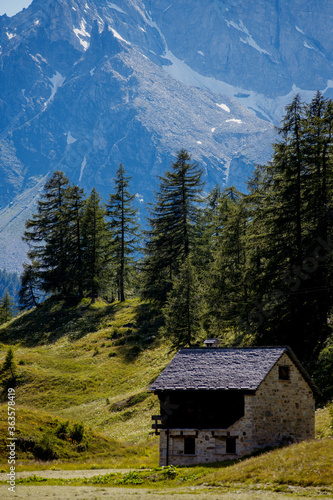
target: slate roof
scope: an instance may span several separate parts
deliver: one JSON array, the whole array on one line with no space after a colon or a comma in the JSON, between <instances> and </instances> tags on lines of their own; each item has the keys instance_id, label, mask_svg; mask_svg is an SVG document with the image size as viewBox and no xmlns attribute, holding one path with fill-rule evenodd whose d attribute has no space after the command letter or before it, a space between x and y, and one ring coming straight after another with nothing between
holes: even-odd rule
<instances>
[{"instance_id":1,"label":"slate roof","mask_svg":"<svg viewBox=\"0 0 333 500\"><path fill-rule=\"evenodd\" d=\"M260 347L258 348L232 348L228 349L222 348L183 349L178 352L170 363L150 386L150 391L191 390L242 390L255 391L281 356L287 352L311 387L315 389L314 385L296 357L288 347Z\"/></svg>"}]
</instances>

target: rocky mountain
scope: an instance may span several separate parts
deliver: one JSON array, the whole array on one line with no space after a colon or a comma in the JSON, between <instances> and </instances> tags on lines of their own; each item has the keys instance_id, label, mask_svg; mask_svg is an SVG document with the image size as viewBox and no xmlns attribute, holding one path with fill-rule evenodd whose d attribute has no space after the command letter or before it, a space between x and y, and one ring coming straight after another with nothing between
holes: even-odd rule
<instances>
[{"instance_id":1,"label":"rocky mountain","mask_svg":"<svg viewBox=\"0 0 333 500\"><path fill-rule=\"evenodd\" d=\"M322 0L320 13L315 0L260 0L253 5L245 0L179 0L175 2L168 0L90 0L34 0L30 6L10 19L5 14L0 21L0 268L19 269L25 255L25 248L20 240L24 224L48 175L56 169L63 170L73 182L90 191L93 186L106 198L112 189L114 174L120 162L124 164L141 208L152 199L157 176L168 168L178 149L184 148L204 167L207 190L217 183L223 186L233 184L242 190L254 164L268 161L275 136L273 124L279 121L283 108L299 90L305 98L321 88L328 96L333 83L329 79L332 71L331 40L328 35L333 16L333 6L329 0Z\"/></svg>"}]
</instances>

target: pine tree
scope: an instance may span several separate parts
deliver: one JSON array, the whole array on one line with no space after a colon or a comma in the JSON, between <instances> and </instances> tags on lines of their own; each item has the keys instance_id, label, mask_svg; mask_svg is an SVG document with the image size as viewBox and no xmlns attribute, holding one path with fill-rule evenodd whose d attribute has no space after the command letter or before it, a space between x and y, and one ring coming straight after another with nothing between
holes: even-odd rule
<instances>
[{"instance_id":1,"label":"pine tree","mask_svg":"<svg viewBox=\"0 0 333 500\"><path fill-rule=\"evenodd\" d=\"M214 232L212 240L213 259L209 266L206 275L206 290L205 294L206 310L205 328L209 330L211 335L216 337L223 336L225 343L237 343L241 334L239 330L239 323L246 303L248 299L248 292L246 282L246 266L247 262L246 247L246 241L248 217L246 206L246 198L233 187L226 189L222 192L218 201L216 199L216 208L214 216Z\"/></svg>"},{"instance_id":2,"label":"pine tree","mask_svg":"<svg viewBox=\"0 0 333 500\"><path fill-rule=\"evenodd\" d=\"M248 248L248 268L247 277L248 289L257 291L257 299L248 303L246 322L259 344L289 344L303 361L309 361L320 349L329 333L328 318L332 301L332 258L329 250L322 258L323 250L329 246L329 237L332 233L332 156L332 103L323 99L318 93L309 105L304 105L297 96L287 108L280 132L281 140L274 145L274 156L269 164L257 170L250 186L250 197L249 224L247 241L251 241L253 249Z\"/></svg>"},{"instance_id":3,"label":"pine tree","mask_svg":"<svg viewBox=\"0 0 333 500\"><path fill-rule=\"evenodd\" d=\"M17 376L17 370L16 365L14 359L14 353L12 348L10 347L7 352L1 371L2 375L3 374L9 371L11 376L11 380L15 380Z\"/></svg>"},{"instance_id":4,"label":"pine tree","mask_svg":"<svg viewBox=\"0 0 333 500\"><path fill-rule=\"evenodd\" d=\"M6 290L1 300L0 305L0 324L4 323L8 321L14 317L14 309L15 307L14 302L7 290Z\"/></svg>"},{"instance_id":5,"label":"pine tree","mask_svg":"<svg viewBox=\"0 0 333 500\"><path fill-rule=\"evenodd\" d=\"M23 239L28 243L29 247L28 256L34 264L34 269L37 275L43 291L49 294L61 293L66 296L69 291L69 287L71 272L71 263L68 257L67 235L68 225L68 215L66 203L66 191L69 185L67 177L61 172L56 171L44 186L44 191L41 198L38 202L37 213L32 216L26 223L26 230Z\"/></svg>"},{"instance_id":6,"label":"pine tree","mask_svg":"<svg viewBox=\"0 0 333 500\"><path fill-rule=\"evenodd\" d=\"M138 251L138 231L137 214L138 210L133 205L133 201L136 195L131 195L128 189L130 177L126 177L124 167L120 164L116 174L115 185L115 192L110 195L109 203L106 206L110 232L113 239L112 244L112 252L113 256L112 260L118 294L118 298L122 303L125 299L125 286L128 284L131 271L134 265L133 254Z\"/></svg>"},{"instance_id":7,"label":"pine tree","mask_svg":"<svg viewBox=\"0 0 333 500\"><path fill-rule=\"evenodd\" d=\"M146 255L143 267L144 275L143 296L160 304L164 304L171 289L174 278L179 274L181 267L193 249L198 215L198 204L201 200L200 196L203 184L201 180L202 172L197 163L191 163L191 157L184 149L177 153L177 160L171 166L164 176L160 177L160 185L155 204L151 210L150 225L146 247Z\"/></svg>"},{"instance_id":8,"label":"pine tree","mask_svg":"<svg viewBox=\"0 0 333 500\"><path fill-rule=\"evenodd\" d=\"M107 225L105 219L105 211L102 207L100 197L95 188L93 188L89 197L86 202L83 216L82 231L82 254L84 274L83 275L83 282L84 290L88 293L93 303L99 295L105 291L108 283L110 255L108 237Z\"/></svg>"},{"instance_id":9,"label":"pine tree","mask_svg":"<svg viewBox=\"0 0 333 500\"><path fill-rule=\"evenodd\" d=\"M177 348L193 345L201 329L202 298L202 294L199 280L189 257L187 257L181 267L179 274L174 280L173 287L168 295L166 303L163 309L163 314L165 322L164 332L167 337L171 339L173 348Z\"/></svg>"},{"instance_id":10,"label":"pine tree","mask_svg":"<svg viewBox=\"0 0 333 500\"><path fill-rule=\"evenodd\" d=\"M67 228L66 237L66 243L68 255L67 257L71 265L71 269L68 286L68 293L76 295L79 297L83 297L83 266L82 243L82 231L84 207L84 191L77 186L74 185L69 187L66 191Z\"/></svg>"},{"instance_id":11,"label":"pine tree","mask_svg":"<svg viewBox=\"0 0 333 500\"><path fill-rule=\"evenodd\" d=\"M37 264L33 262L29 264L23 263L23 272L21 278L21 287L19 291L19 300L21 309L30 309L34 307L39 307L40 300L42 296L42 291L41 293L42 285L39 279L39 274L37 269Z\"/></svg>"}]
</instances>

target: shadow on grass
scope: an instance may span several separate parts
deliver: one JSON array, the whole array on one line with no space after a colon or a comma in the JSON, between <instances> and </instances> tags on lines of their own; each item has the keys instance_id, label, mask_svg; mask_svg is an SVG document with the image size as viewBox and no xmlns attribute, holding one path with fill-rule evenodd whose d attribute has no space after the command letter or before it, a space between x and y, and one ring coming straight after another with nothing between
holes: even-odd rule
<instances>
[{"instance_id":1,"label":"shadow on grass","mask_svg":"<svg viewBox=\"0 0 333 500\"><path fill-rule=\"evenodd\" d=\"M115 341L115 345L119 347L118 352L128 363L135 361L143 351L157 345L159 341L159 329L163 324L163 319L159 310L150 303L142 303L137 306L134 323L129 325L124 325L130 327L122 336Z\"/></svg>"},{"instance_id":2,"label":"shadow on grass","mask_svg":"<svg viewBox=\"0 0 333 500\"><path fill-rule=\"evenodd\" d=\"M65 335L69 335L69 338L74 341L84 336L89 333L97 331L103 326L103 322L107 318L108 320L113 317L117 310L117 304L112 304L97 308L88 301L84 302L77 299L65 300L57 298L50 298L45 301L42 306L26 313L13 320L11 323L0 329L0 341L4 343L19 343L24 346L29 347L40 345L53 343Z\"/></svg>"}]
</instances>

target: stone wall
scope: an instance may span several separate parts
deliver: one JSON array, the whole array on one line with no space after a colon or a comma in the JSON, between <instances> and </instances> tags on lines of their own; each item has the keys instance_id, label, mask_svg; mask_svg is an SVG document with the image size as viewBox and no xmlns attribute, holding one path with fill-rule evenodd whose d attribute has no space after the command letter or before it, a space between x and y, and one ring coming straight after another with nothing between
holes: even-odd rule
<instances>
[{"instance_id":1,"label":"stone wall","mask_svg":"<svg viewBox=\"0 0 333 500\"><path fill-rule=\"evenodd\" d=\"M287 354L284 354L268 374L254 395L244 395L245 409L245 415L227 429L169 429L169 437L167 431L162 429L160 435L160 465L174 464L181 465L187 465L212 462L235 458L249 454L255 450L267 447L310 439L314 438L314 428L315 406L312 390ZM184 454L184 442L186 437L192 437L195 441L195 454ZM289 380L279 380L279 366L288 367L289 375ZM167 441L169 441L169 452L167 458ZM233 437L236 449L233 451Z\"/></svg>"},{"instance_id":2,"label":"stone wall","mask_svg":"<svg viewBox=\"0 0 333 500\"><path fill-rule=\"evenodd\" d=\"M297 368L286 353L284 354L270 372L261 384L256 392L256 396L249 401L247 405L247 415L252 419L253 427L253 444L256 448L260 448L270 445L276 445L282 442L297 442L314 438L315 432L315 405L312 391ZM289 380L279 380L279 366L289 366Z\"/></svg>"},{"instance_id":3,"label":"stone wall","mask_svg":"<svg viewBox=\"0 0 333 500\"><path fill-rule=\"evenodd\" d=\"M226 430L211 430L169 429L169 450L168 465L190 465L204 463L209 463L228 459L237 458L238 453L227 453L227 439L230 439L230 433ZM160 436L160 465L167 465L167 455L166 451L167 445L167 431L162 430ZM192 436L195 440L195 454L184 455L184 438Z\"/></svg>"}]
</instances>

